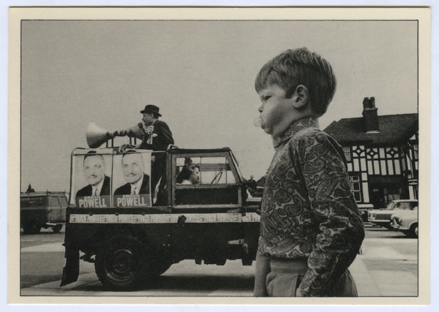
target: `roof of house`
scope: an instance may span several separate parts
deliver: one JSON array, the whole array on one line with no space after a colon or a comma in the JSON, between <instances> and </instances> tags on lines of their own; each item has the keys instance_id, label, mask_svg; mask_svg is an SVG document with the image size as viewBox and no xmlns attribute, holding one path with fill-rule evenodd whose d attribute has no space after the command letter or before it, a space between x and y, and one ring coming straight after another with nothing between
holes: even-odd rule
<instances>
[{"instance_id":1,"label":"roof of house","mask_svg":"<svg viewBox=\"0 0 439 312\"><path fill-rule=\"evenodd\" d=\"M324 131L332 136L341 144L360 142L364 144L370 144L385 145L392 144L409 140L418 130L418 114L400 114L398 115L392 115L378 116L379 124L379 133L366 133L363 117L357 118L346 118L331 123Z\"/></svg>"},{"instance_id":2,"label":"roof of house","mask_svg":"<svg viewBox=\"0 0 439 312\"><path fill-rule=\"evenodd\" d=\"M257 182L257 186L263 186L261 187L265 186L266 180L265 176L262 176Z\"/></svg>"}]
</instances>

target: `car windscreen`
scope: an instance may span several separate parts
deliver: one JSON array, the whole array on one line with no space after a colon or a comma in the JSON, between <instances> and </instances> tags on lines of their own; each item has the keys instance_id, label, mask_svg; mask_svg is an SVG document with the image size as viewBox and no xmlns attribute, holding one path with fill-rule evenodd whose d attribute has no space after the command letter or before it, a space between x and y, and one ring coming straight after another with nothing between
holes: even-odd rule
<instances>
[{"instance_id":1,"label":"car windscreen","mask_svg":"<svg viewBox=\"0 0 439 312\"><path fill-rule=\"evenodd\" d=\"M391 202L387 205L386 210L393 210L395 203L393 202Z\"/></svg>"},{"instance_id":2,"label":"car windscreen","mask_svg":"<svg viewBox=\"0 0 439 312\"><path fill-rule=\"evenodd\" d=\"M68 205L66 197L59 197L60 203L62 207L67 207Z\"/></svg>"},{"instance_id":3,"label":"car windscreen","mask_svg":"<svg viewBox=\"0 0 439 312\"><path fill-rule=\"evenodd\" d=\"M394 205L394 210L412 210L416 204L412 202L399 202Z\"/></svg>"}]
</instances>

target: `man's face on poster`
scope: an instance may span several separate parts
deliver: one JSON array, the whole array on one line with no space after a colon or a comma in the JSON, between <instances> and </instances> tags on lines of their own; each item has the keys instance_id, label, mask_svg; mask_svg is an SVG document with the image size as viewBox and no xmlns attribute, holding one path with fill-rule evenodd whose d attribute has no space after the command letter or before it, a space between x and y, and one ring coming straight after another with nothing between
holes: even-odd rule
<instances>
[{"instance_id":1,"label":"man's face on poster","mask_svg":"<svg viewBox=\"0 0 439 312\"><path fill-rule=\"evenodd\" d=\"M102 156L100 155L96 155L94 156L89 156L85 158L84 163L84 171L85 177L87 181L90 185L96 185L100 182L101 182L105 175L105 164Z\"/></svg>"},{"instance_id":2,"label":"man's face on poster","mask_svg":"<svg viewBox=\"0 0 439 312\"><path fill-rule=\"evenodd\" d=\"M139 181L143 175L144 173L144 169L142 160L140 156L140 154L134 153L132 154L126 154L122 159L122 168L125 180L129 183L135 183Z\"/></svg>"}]
</instances>

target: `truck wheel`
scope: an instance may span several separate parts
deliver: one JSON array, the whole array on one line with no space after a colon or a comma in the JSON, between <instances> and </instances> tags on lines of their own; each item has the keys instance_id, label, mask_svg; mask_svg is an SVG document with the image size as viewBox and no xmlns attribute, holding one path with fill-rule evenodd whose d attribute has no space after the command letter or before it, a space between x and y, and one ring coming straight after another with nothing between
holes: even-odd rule
<instances>
[{"instance_id":1,"label":"truck wheel","mask_svg":"<svg viewBox=\"0 0 439 312\"><path fill-rule=\"evenodd\" d=\"M52 227L52 231L55 233L59 233L61 231L62 227L62 226L63 225L60 224L56 225Z\"/></svg>"},{"instance_id":2,"label":"truck wheel","mask_svg":"<svg viewBox=\"0 0 439 312\"><path fill-rule=\"evenodd\" d=\"M36 234L40 233L41 229L41 226L39 226L33 223L30 223L23 227L24 234Z\"/></svg>"},{"instance_id":3,"label":"truck wheel","mask_svg":"<svg viewBox=\"0 0 439 312\"><path fill-rule=\"evenodd\" d=\"M242 265L245 266L251 266L252 264L252 259L242 259Z\"/></svg>"},{"instance_id":4,"label":"truck wheel","mask_svg":"<svg viewBox=\"0 0 439 312\"><path fill-rule=\"evenodd\" d=\"M146 277L142 268L142 255L139 242L131 236L120 236L112 238L105 243L103 247L97 252L95 266L96 274L106 290L129 290L137 288L139 285Z\"/></svg>"}]
</instances>

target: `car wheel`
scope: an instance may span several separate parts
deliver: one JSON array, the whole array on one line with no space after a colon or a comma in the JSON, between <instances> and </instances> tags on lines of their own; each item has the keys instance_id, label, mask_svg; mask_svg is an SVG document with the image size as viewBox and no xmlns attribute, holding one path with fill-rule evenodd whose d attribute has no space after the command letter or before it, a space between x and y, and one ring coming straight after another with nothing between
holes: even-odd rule
<instances>
[{"instance_id":1,"label":"car wheel","mask_svg":"<svg viewBox=\"0 0 439 312\"><path fill-rule=\"evenodd\" d=\"M52 227L52 231L55 233L59 233L61 231L62 227L62 226L63 225L60 224L56 225Z\"/></svg>"},{"instance_id":2,"label":"car wheel","mask_svg":"<svg viewBox=\"0 0 439 312\"><path fill-rule=\"evenodd\" d=\"M411 232L409 231L402 231L403 234L409 237L411 236Z\"/></svg>"},{"instance_id":3,"label":"car wheel","mask_svg":"<svg viewBox=\"0 0 439 312\"><path fill-rule=\"evenodd\" d=\"M29 234L36 234L40 233L41 229L41 226L39 226L33 223L30 223L23 227L23 229L24 233Z\"/></svg>"},{"instance_id":4,"label":"car wheel","mask_svg":"<svg viewBox=\"0 0 439 312\"><path fill-rule=\"evenodd\" d=\"M412 225L410 229L410 236L416 238L418 238L418 223L416 223Z\"/></svg>"},{"instance_id":5,"label":"car wheel","mask_svg":"<svg viewBox=\"0 0 439 312\"><path fill-rule=\"evenodd\" d=\"M132 237L128 236L120 236L109 239L104 245L96 254L95 270L98 277L106 290L129 290L137 288L142 280L146 278L142 266L142 256L140 243Z\"/></svg>"},{"instance_id":6,"label":"car wheel","mask_svg":"<svg viewBox=\"0 0 439 312\"><path fill-rule=\"evenodd\" d=\"M394 231L393 230L395 229L389 224L384 225L382 226L388 230Z\"/></svg>"}]
</instances>

